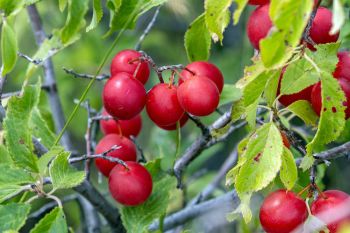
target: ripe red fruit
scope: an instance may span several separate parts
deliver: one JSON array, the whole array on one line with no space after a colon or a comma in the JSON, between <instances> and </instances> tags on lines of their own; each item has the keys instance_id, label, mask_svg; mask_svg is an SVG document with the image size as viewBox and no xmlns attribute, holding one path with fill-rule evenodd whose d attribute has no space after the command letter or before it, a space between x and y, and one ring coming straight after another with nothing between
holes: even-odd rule
<instances>
[{"instance_id":1,"label":"ripe red fruit","mask_svg":"<svg viewBox=\"0 0 350 233\"><path fill-rule=\"evenodd\" d=\"M130 137L131 135L135 137L140 133L142 126L142 119L140 115L135 116L137 117L132 118L129 120L118 120L114 119L102 120L100 122L101 129L102 131L105 135L110 134L121 134L126 137ZM111 116L104 110L102 111L102 116Z\"/></svg>"},{"instance_id":2,"label":"ripe red fruit","mask_svg":"<svg viewBox=\"0 0 350 233\"><path fill-rule=\"evenodd\" d=\"M167 126L156 125L159 127L165 130L171 131L172 130L176 130L177 128L177 123L174 124ZM184 126L188 120L189 119L187 114L185 114L181 117L180 122L180 128Z\"/></svg>"},{"instance_id":3,"label":"ripe red fruit","mask_svg":"<svg viewBox=\"0 0 350 233\"><path fill-rule=\"evenodd\" d=\"M108 153L107 156L118 158L124 161L136 161L137 157L136 147L133 142L129 139L121 135L113 134L108 134L101 139L97 145L95 153L100 154L107 151L112 148L112 146L116 145L122 147L118 149ZM110 172L117 163L111 162L107 160L100 158L95 159L95 163L100 172L107 178Z\"/></svg>"},{"instance_id":4,"label":"ripe red fruit","mask_svg":"<svg viewBox=\"0 0 350 233\"><path fill-rule=\"evenodd\" d=\"M343 78L348 80L349 82L350 80L350 52L346 51L341 51L343 52L339 52L337 56L338 56L339 61L337 64L337 66L333 74L334 77L337 78Z\"/></svg>"},{"instance_id":5,"label":"ripe red fruit","mask_svg":"<svg viewBox=\"0 0 350 233\"><path fill-rule=\"evenodd\" d=\"M248 3L248 4L253 5L262 5L266 4L270 2L270 0L249 0Z\"/></svg>"},{"instance_id":6,"label":"ripe red fruit","mask_svg":"<svg viewBox=\"0 0 350 233\"><path fill-rule=\"evenodd\" d=\"M306 220L308 216L307 207L304 201L297 196L293 192L285 190L279 190L270 194L264 201L261 207L260 212L260 221L262 226L267 233L289 233L291 232Z\"/></svg>"},{"instance_id":7,"label":"ripe red fruit","mask_svg":"<svg viewBox=\"0 0 350 233\"><path fill-rule=\"evenodd\" d=\"M283 145L289 149L290 149L291 146L288 138L285 133L281 132L282 139L283 143Z\"/></svg>"},{"instance_id":8,"label":"ripe red fruit","mask_svg":"<svg viewBox=\"0 0 350 233\"><path fill-rule=\"evenodd\" d=\"M314 110L320 117L322 106L321 85L321 83L320 82L313 87L311 97L311 102ZM350 118L350 82L345 79L338 79L338 81L342 89L345 93L345 94L347 101L343 103L346 108L345 112L346 116L346 119ZM330 109L323 109L323 111L331 111L335 112L338 110L334 108Z\"/></svg>"},{"instance_id":9,"label":"ripe red fruit","mask_svg":"<svg viewBox=\"0 0 350 233\"><path fill-rule=\"evenodd\" d=\"M149 172L141 165L135 162L126 162L127 168L122 165L118 164L114 167L110 174L109 179L109 189L112 196L116 201L124 205L129 206L134 206L139 205L146 201L152 192L152 178Z\"/></svg>"},{"instance_id":10,"label":"ripe red fruit","mask_svg":"<svg viewBox=\"0 0 350 233\"><path fill-rule=\"evenodd\" d=\"M144 87L137 79L133 78L130 74L123 72L118 73L107 81L104 87L103 92L103 99L104 107L109 114L119 119L125 120L133 118L141 112L146 102L146 92Z\"/></svg>"},{"instance_id":11,"label":"ripe red fruit","mask_svg":"<svg viewBox=\"0 0 350 233\"><path fill-rule=\"evenodd\" d=\"M135 76L135 78L139 80L142 84L146 83L148 79L150 74L150 70L147 62L137 60L141 55L142 54L137 51L128 49L127 50L123 50L116 54L112 61L110 69L111 75L112 76L113 76L120 72L124 72L128 73L133 76L138 66L139 66L138 70Z\"/></svg>"},{"instance_id":12,"label":"ripe red fruit","mask_svg":"<svg viewBox=\"0 0 350 233\"><path fill-rule=\"evenodd\" d=\"M200 76L204 76L208 78L213 81L216 85L220 93L221 93L224 85L224 80L223 76L221 72L215 65L205 61L198 61L191 63L186 66L186 69L183 70L180 75L179 84L180 85L187 79L194 76L195 75Z\"/></svg>"},{"instance_id":13,"label":"ripe red fruit","mask_svg":"<svg viewBox=\"0 0 350 233\"><path fill-rule=\"evenodd\" d=\"M269 4L265 4L267 5L260 6L252 12L252 13L249 18L247 27L247 31L248 37L252 45L255 49L259 49L259 43L261 39L265 38L268 34L273 25L269 15Z\"/></svg>"},{"instance_id":14,"label":"ripe red fruit","mask_svg":"<svg viewBox=\"0 0 350 233\"><path fill-rule=\"evenodd\" d=\"M346 222L350 222L350 216L349 212L350 206L350 197L348 194L338 190L329 190L324 192L323 191L323 195L319 195L317 199L312 203L311 208L311 213L326 223L337 217L337 215L340 215L338 220L332 222L327 224L327 226L331 233L336 233L340 226ZM344 213L346 211L349 213Z\"/></svg>"},{"instance_id":15,"label":"ripe red fruit","mask_svg":"<svg viewBox=\"0 0 350 233\"><path fill-rule=\"evenodd\" d=\"M319 7L316 14L311 27L309 37L317 44L323 44L327 43L336 42L337 41L339 37L339 33L332 35L331 36L330 31L332 27L332 12L326 8L324 7ZM310 49L314 50L313 46L311 45L307 45Z\"/></svg>"},{"instance_id":16,"label":"ripe red fruit","mask_svg":"<svg viewBox=\"0 0 350 233\"><path fill-rule=\"evenodd\" d=\"M184 110L193 115L198 116L205 116L210 114L215 111L219 103L219 96L220 94L214 82L207 78L203 76L193 76L182 83L179 87L177 93L178 99L180 104Z\"/></svg>"},{"instance_id":17,"label":"ripe red fruit","mask_svg":"<svg viewBox=\"0 0 350 233\"><path fill-rule=\"evenodd\" d=\"M311 99L311 93L313 86L310 86L297 93L289 95L283 95L278 99L281 104L285 106L289 106L291 104L299 100L305 100L310 101ZM277 95L281 94L280 93L280 88L282 79L285 72L286 68L283 68L281 73L278 88Z\"/></svg>"},{"instance_id":18,"label":"ripe red fruit","mask_svg":"<svg viewBox=\"0 0 350 233\"><path fill-rule=\"evenodd\" d=\"M150 119L158 125L166 126L176 124L177 120L178 122L184 114L184 111L181 106L177 98L177 86L171 85L165 83L161 83L156 85L148 92L147 96L146 109Z\"/></svg>"}]
</instances>

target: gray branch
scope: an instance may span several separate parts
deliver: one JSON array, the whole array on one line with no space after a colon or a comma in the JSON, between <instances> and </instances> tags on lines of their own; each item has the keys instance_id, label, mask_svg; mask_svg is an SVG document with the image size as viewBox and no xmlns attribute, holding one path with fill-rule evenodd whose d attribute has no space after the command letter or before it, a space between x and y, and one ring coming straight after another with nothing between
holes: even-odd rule
<instances>
[{"instance_id":1,"label":"gray branch","mask_svg":"<svg viewBox=\"0 0 350 233\"><path fill-rule=\"evenodd\" d=\"M50 57L43 62L44 76L44 85L48 87L48 97L54 119L56 130L56 132L60 132L63 128L65 124L64 114L57 90L56 81L53 64ZM46 37L40 16L36 7L33 3L32 5L28 6L27 9L30 20L34 34L37 45L41 46ZM70 150L72 147L71 142L69 136L67 132L65 132L61 140L64 147Z\"/></svg>"},{"instance_id":2,"label":"gray branch","mask_svg":"<svg viewBox=\"0 0 350 233\"><path fill-rule=\"evenodd\" d=\"M235 209L239 204L239 199L235 191L232 191L218 197L201 203L196 205L189 206L169 216L164 219L164 231L171 229L177 226L182 225L187 222L193 219L216 210L217 211L224 212L228 213ZM159 227L159 221L156 221L150 225L149 230L152 231L156 231Z\"/></svg>"}]
</instances>

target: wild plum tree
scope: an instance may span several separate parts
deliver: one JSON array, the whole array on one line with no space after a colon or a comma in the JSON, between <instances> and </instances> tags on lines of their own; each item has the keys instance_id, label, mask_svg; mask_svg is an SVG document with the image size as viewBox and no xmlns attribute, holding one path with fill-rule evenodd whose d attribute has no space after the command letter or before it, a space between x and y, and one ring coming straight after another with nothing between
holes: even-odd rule
<instances>
[{"instance_id":1,"label":"wild plum tree","mask_svg":"<svg viewBox=\"0 0 350 233\"><path fill-rule=\"evenodd\" d=\"M143 47L143 41L150 33L163 6L173 9L172 1L133 0L109 1L93 0L91 6L87 0L60 0L56 3L47 3L66 23L46 34L42 18L37 8L42 2L38 0L0 0L1 25L0 130L0 228L1 232L112 232L178 232L185 230L216 232L258 232L262 229L268 233L311 232L349 232L350 220L350 198L339 182L336 190L321 191L330 187L324 178L326 169L332 169L331 161L349 153L350 149L350 54L345 49L349 40L348 0L321 1L305 0L204 0L204 13L196 17L184 33L184 46L189 64L158 65L164 61ZM84 66L82 54L78 56L82 73L62 67L68 77L75 76L73 93L65 93L57 86L53 56L75 49L71 45L85 46L84 36L99 28L108 29L103 38L107 49L93 45L93 51L101 60L92 76L90 66ZM236 40L225 33L233 15L233 25L240 23L251 45L245 46L243 40L237 60L221 59L231 67L242 61L247 47L255 53L245 70L233 70L242 77L234 85L219 62L209 61L211 52L221 58L226 47L226 40ZM38 48L26 49L19 35L27 32L28 25L17 27L26 11ZM141 16L151 10L153 17L135 44L126 30L134 29ZM66 95L78 98L80 90L82 94L66 120L61 100ZM69 133L78 123L84 126L85 151ZM190 224L209 213L215 213L216 219L211 219L212 229L203 223L200 227ZM102 86L93 105L86 98L98 81ZM4 93L5 88L17 79L21 81L20 91ZM203 174L203 169L220 162L222 157L226 157L220 168ZM170 53L173 60L178 60L172 44L167 44L162 54ZM87 122L77 119L81 114L80 107L86 110ZM18 76L23 67L17 61L19 56L28 68ZM67 202L79 203L78 211L68 206ZM219 143L231 150L214 151ZM115 47L125 38L129 46ZM73 224L77 212L83 221ZM90 17L92 22L85 28L85 19ZM201 183L200 188L193 188L195 182ZM246 14L250 14L246 26L244 20ZM226 177L226 188L220 187ZM108 69L110 74L101 74L104 69ZM206 164L200 160L211 158ZM80 82L86 82L87 86L83 88ZM236 145L232 135L240 142ZM28 50L30 55L20 53ZM157 144L149 145L153 139Z\"/></svg>"}]
</instances>

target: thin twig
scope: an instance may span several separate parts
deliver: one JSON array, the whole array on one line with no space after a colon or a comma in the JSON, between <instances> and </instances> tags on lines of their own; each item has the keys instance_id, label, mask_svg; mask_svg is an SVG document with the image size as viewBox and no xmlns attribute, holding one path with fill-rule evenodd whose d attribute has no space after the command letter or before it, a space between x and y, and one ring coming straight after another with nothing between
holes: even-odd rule
<instances>
[{"instance_id":1,"label":"thin twig","mask_svg":"<svg viewBox=\"0 0 350 233\"><path fill-rule=\"evenodd\" d=\"M17 54L18 56L23 58L25 59L31 63L33 63L35 65L42 65L43 61L40 59L34 59L27 55L20 52L17 52Z\"/></svg>"},{"instance_id":2,"label":"thin twig","mask_svg":"<svg viewBox=\"0 0 350 233\"><path fill-rule=\"evenodd\" d=\"M64 67L62 69L68 74L69 74L75 77L76 78L93 79L94 79L95 76L94 75L78 73L71 69L68 69ZM98 81L100 81L105 80L110 78L110 76L106 74L103 74L96 77L97 82Z\"/></svg>"},{"instance_id":3,"label":"thin twig","mask_svg":"<svg viewBox=\"0 0 350 233\"><path fill-rule=\"evenodd\" d=\"M203 124L199 118L190 114L186 113L191 121L193 121L197 127L201 130L202 134L205 135L209 133L209 131L208 127Z\"/></svg>"},{"instance_id":4,"label":"thin twig","mask_svg":"<svg viewBox=\"0 0 350 233\"><path fill-rule=\"evenodd\" d=\"M154 25L158 16L161 6L161 5L157 7L155 12L151 20L147 26L143 33L140 37L138 41L135 46L135 50L139 50L141 47L142 43L145 38L149 33Z\"/></svg>"},{"instance_id":5,"label":"thin twig","mask_svg":"<svg viewBox=\"0 0 350 233\"><path fill-rule=\"evenodd\" d=\"M142 163L146 163L147 161L147 159L146 159L142 149L141 147L134 136L132 135L131 134L130 138L133 142L135 145L137 149L139 159L138 162Z\"/></svg>"},{"instance_id":6,"label":"thin twig","mask_svg":"<svg viewBox=\"0 0 350 233\"><path fill-rule=\"evenodd\" d=\"M316 43L310 37L310 30L311 28L315 17L318 9L322 1L323 0L319 0L314 8L307 25L305 29L302 38L303 36L304 41L314 46Z\"/></svg>"},{"instance_id":7,"label":"thin twig","mask_svg":"<svg viewBox=\"0 0 350 233\"><path fill-rule=\"evenodd\" d=\"M164 219L164 231L171 229L175 227L183 224L193 219L208 213L218 210L222 213L229 213L237 207L239 203L239 199L235 191L232 191L218 197L201 203L196 205L189 206L169 216ZM159 221L154 221L149 227L149 231L156 231L159 227Z\"/></svg>"}]
</instances>

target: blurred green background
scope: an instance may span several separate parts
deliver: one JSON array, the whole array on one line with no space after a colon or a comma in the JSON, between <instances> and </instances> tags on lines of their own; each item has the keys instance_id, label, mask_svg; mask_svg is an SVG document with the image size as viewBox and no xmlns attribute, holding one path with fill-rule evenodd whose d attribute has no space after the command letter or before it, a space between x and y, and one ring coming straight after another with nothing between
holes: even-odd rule
<instances>
[{"instance_id":1,"label":"blurred green background","mask_svg":"<svg viewBox=\"0 0 350 233\"><path fill-rule=\"evenodd\" d=\"M66 74L61 68L65 67L74 70L79 73L94 74L107 50L111 45L115 35L107 38L101 38L109 28L108 11L103 18L98 28L88 33L83 33L80 40L57 54L53 58L59 93L67 119L75 105L73 100L80 97L88 83L87 79L78 79ZM142 45L142 49L150 55L159 66L173 64L188 64L183 40L184 34L189 24L199 15L203 12L203 0L173 0L162 7L158 18L152 30ZM255 54L245 34L245 25L250 12L255 7L250 7L242 16L239 24L235 26L230 25L226 31L223 46L218 43L212 45L210 61L218 66L224 75L226 84L234 84L243 74L244 67L251 64L250 58ZM188 183L187 199L189 199L197 194L211 179L224 160L246 133L246 128L236 132L224 143L219 144L206 151L194 162L188 167L185 179ZM164 157L163 167L170 168L174 159L176 147L176 132L170 132L162 130L154 125L143 111L143 127L140 135L137 140L148 159ZM348 180L350 176L349 162L346 157L333 162L325 174L324 182L327 189L334 188L350 192L350 184ZM22 11L18 16L15 27L18 35L20 52L32 56L37 49L26 11ZM45 29L48 34L55 28L62 26L66 18L66 12L59 13L57 1L41 1L37 5L43 20ZM68 130L73 139L73 143L76 153L83 154L85 149L84 135L86 130L87 115L85 109L80 109L69 126ZM139 19L136 29L125 32L114 51L113 55L122 49L133 48L142 32L152 18L155 8ZM14 70L10 75L5 88L5 92L15 91L20 89L28 62L20 58ZM183 151L200 135L200 131L190 120L182 130L181 151ZM77 232L81 231L79 207L74 202L70 202L64 207L69 223ZM95 109L100 109L102 105L101 94L103 83L96 81L89 93L87 98ZM236 232L254 232L258 222L254 222L249 227L240 222L237 226L229 225L229 229L240 229ZM343 48L349 48L350 23L348 21L342 32ZM174 193L173 201L170 212L180 207L183 200L180 191ZM41 101L42 109L53 128L49 107L44 94ZM105 179L100 183L95 171L92 179L98 188L104 193L108 193ZM209 117L202 119L207 125L220 116L216 112ZM146 86L149 90L158 80L153 72L151 77ZM350 122L341 140L346 141L350 140ZM109 63L102 69L102 73L109 73ZM225 229L215 229L215 232L235 232ZM307 183L308 178L306 173L302 182ZM42 72L38 71L34 77L42 76ZM93 12L89 12L87 21L88 23ZM191 177L195 174L199 175L195 181ZM221 110L226 110L230 106L222 106ZM164 73L165 78L169 77L171 73ZM62 197L68 193L61 193Z\"/></svg>"}]
</instances>

